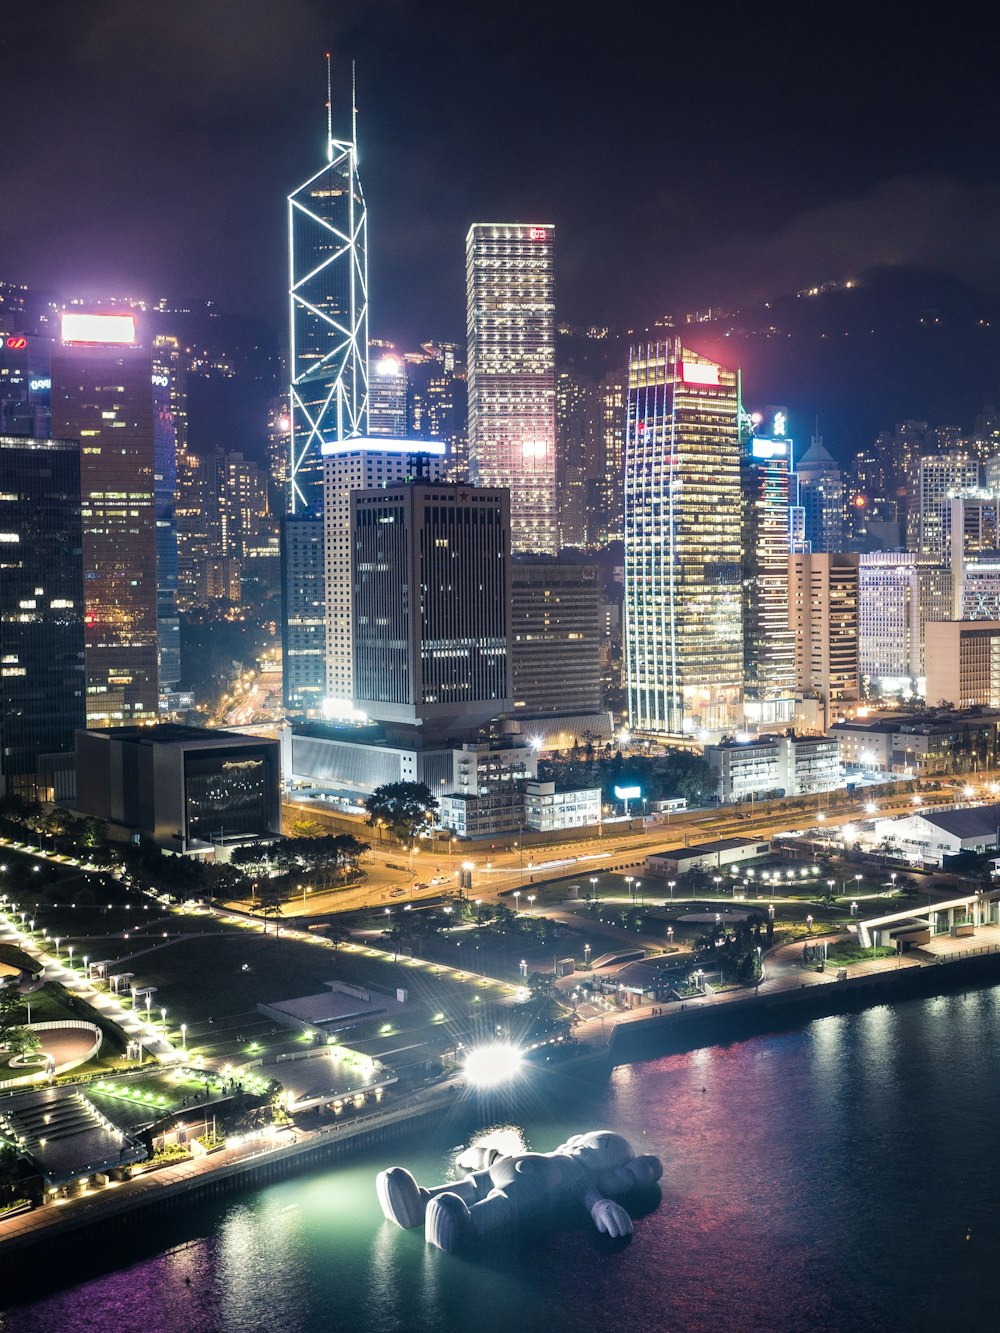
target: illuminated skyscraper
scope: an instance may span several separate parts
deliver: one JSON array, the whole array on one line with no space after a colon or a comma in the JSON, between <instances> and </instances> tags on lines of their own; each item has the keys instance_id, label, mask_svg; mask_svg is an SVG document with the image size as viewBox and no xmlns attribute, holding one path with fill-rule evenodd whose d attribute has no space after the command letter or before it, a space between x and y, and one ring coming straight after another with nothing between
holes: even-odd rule
<instances>
[{"instance_id":1,"label":"illuminated skyscraper","mask_svg":"<svg viewBox=\"0 0 1000 1333\"><path fill-rule=\"evenodd\" d=\"M630 358L625 450L625 604L626 674L630 726L636 731L668 733L715 732L736 727L740 721L743 673L741 597L741 502L737 375L671 340L634 349Z\"/></svg>"},{"instance_id":2,"label":"illuminated skyscraper","mask_svg":"<svg viewBox=\"0 0 1000 1333\"><path fill-rule=\"evenodd\" d=\"M370 350L372 357L369 367L369 433L373 436L384 436L400 439L406 435L407 425L407 369L404 359L396 354L391 344L373 343Z\"/></svg>"},{"instance_id":3,"label":"illuminated skyscraper","mask_svg":"<svg viewBox=\"0 0 1000 1333\"><path fill-rule=\"evenodd\" d=\"M467 304L470 479L478 486L510 488L513 550L553 554L557 552L554 305L552 225L482 224L473 224L467 236Z\"/></svg>"},{"instance_id":4,"label":"illuminated skyscraper","mask_svg":"<svg viewBox=\"0 0 1000 1333\"><path fill-rule=\"evenodd\" d=\"M177 605L178 587L178 542L176 512L178 454L187 451L187 403L184 353L177 338L165 334L152 338L152 389L154 404L154 482L156 517L158 676L161 691L177 684L181 678L180 631Z\"/></svg>"},{"instance_id":5,"label":"illuminated skyscraper","mask_svg":"<svg viewBox=\"0 0 1000 1333\"><path fill-rule=\"evenodd\" d=\"M745 435L742 464L744 517L743 536L743 592L745 719L748 725L767 726L793 722L796 679L794 637L789 622L789 556L791 549L789 498L792 440L786 436L786 413L776 410L758 433Z\"/></svg>"},{"instance_id":6,"label":"illuminated skyscraper","mask_svg":"<svg viewBox=\"0 0 1000 1333\"><path fill-rule=\"evenodd\" d=\"M855 553L792 554L789 561L790 623L794 631L797 687L801 693L817 698L823 731L843 714L844 706L859 699L859 555Z\"/></svg>"},{"instance_id":7,"label":"illuminated skyscraper","mask_svg":"<svg viewBox=\"0 0 1000 1333\"><path fill-rule=\"evenodd\" d=\"M352 111L352 139L347 142L333 139L328 77L327 164L287 198L290 275L290 513L320 512L322 501L322 444L368 433L368 325L366 209L357 164L356 119Z\"/></svg>"},{"instance_id":8,"label":"illuminated skyscraper","mask_svg":"<svg viewBox=\"0 0 1000 1333\"><path fill-rule=\"evenodd\" d=\"M798 503L804 513L805 539L813 553L839 552L844 549L844 519L845 493L843 477L837 462L825 448L821 436L814 436L809 447L799 460L796 471L798 487Z\"/></svg>"},{"instance_id":9,"label":"illuminated skyscraper","mask_svg":"<svg viewBox=\"0 0 1000 1333\"><path fill-rule=\"evenodd\" d=\"M52 351L52 423L56 437L80 440L88 726L105 726L158 718L157 570L154 439L151 348L137 343L135 316L65 313L62 317L62 340Z\"/></svg>"}]
</instances>

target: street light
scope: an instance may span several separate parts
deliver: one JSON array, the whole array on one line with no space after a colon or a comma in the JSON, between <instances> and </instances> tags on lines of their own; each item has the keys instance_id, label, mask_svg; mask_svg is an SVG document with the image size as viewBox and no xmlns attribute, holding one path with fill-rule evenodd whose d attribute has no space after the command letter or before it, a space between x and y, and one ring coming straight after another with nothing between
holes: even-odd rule
<instances>
[{"instance_id":1,"label":"street light","mask_svg":"<svg viewBox=\"0 0 1000 1333\"><path fill-rule=\"evenodd\" d=\"M806 923L809 931L811 932L814 918L811 914L808 914L806 918Z\"/></svg>"},{"instance_id":2,"label":"street light","mask_svg":"<svg viewBox=\"0 0 1000 1333\"><path fill-rule=\"evenodd\" d=\"M668 946L671 946L673 938L674 932L674 928L671 926L667 928Z\"/></svg>"},{"instance_id":3,"label":"street light","mask_svg":"<svg viewBox=\"0 0 1000 1333\"><path fill-rule=\"evenodd\" d=\"M535 900L535 895L531 894L527 894L527 899L529 906L529 911L533 910L533 904Z\"/></svg>"},{"instance_id":4,"label":"street light","mask_svg":"<svg viewBox=\"0 0 1000 1333\"><path fill-rule=\"evenodd\" d=\"M513 892L513 896L515 903L515 912L519 911L519 906L520 890L516 890Z\"/></svg>"},{"instance_id":5,"label":"street light","mask_svg":"<svg viewBox=\"0 0 1000 1333\"><path fill-rule=\"evenodd\" d=\"M592 898L596 898L596 889L598 882L598 877L590 877L590 881L592 888Z\"/></svg>"},{"instance_id":6,"label":"street light","mask_svg":"<svg viewBox=\"0 0 1000 1333\"><path fill-rule=\"evenodd\" d=\"M631 899L632 893L632 886L634 877L629 875L630 876L625 876L625 881L627 886L627 890Z\"/></svg>"},{"instance_id":7,"label":"street light","mask_svg":"<svg viewBox=\"0 0 1000 1333\"><path fill-rule=\"evenodd\" d=\"M591 947L589 943L584 943L584 959L585 965L589 966L591 955Z\"/></svg>"},{"instance_id":8,"label":"street light","mask_svg":"<svg viewBox=\"0 0 1000 1333\"><path fill-rule=\"evenodd\" d=\"M669 880L668 885L671 901L673 897L674 888L676 884L676 880Z\"/></svg>"},{"instance_id":9,"label":"street light","mask_svg":"<svg viewBox=\"0 0 1000 1333\"><path fill-rule=\"evenodd\" d=\"M187 1024L183 1022L180 1027L182 1038L183 1048L186 1052L186 1038Z\"/></svg>"}]
</instances>

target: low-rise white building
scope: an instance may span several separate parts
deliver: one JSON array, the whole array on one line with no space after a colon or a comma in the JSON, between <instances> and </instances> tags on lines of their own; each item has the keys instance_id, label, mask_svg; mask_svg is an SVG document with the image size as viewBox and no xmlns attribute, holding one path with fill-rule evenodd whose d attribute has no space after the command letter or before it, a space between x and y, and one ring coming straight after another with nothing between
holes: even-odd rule
<instances>
[{"instance_id":1,"label":"low-rise white building","mask_svg":"<svg viewBox=\"0 0 1000 1333\"><path fill-rule=\"evenodd\" d=\"M717 840L699 845L652 854L645 859L644 866L646 873L669 877L677 876L693 869L709 870L765 855L771 846L767 840L731 838Z\"/></svg>"},{"instance_id":2,"label":"low-rise white building","mask_svg":"<svg viewBox=\"0 0 1000 1333\"><path fill-rule=\"evenodd\" d=\"M600 822L602 807L602 793L600 788L570 788L559 789L554 782L526 782L524 786L524 825L531 829L545 832L596 825Z\"/></svg>"},{"instance_id":3,"label":"low-rise white building","mask_svg":"<svg viewBox=\"0 0 1000 1333\"><path fill-rule=\"evenodd\" d=\"M842 782L839 742L832 736L763 736L755 740L729 740L705 747L704 756L716 776L718 799L724 804L770 795L796 796L836 789Z\"/></svg>"},{"instance_id":4,"label":"low-rise white building","mask_svg":"<svg viewBox=\"0 0 1000 1333\"><path fill-rule=\"evenodd\" d=\"M872 833L868 839L876 846L884 844L892 848L897 848L910 859L941 866L946 858L966 852L981 852L1000 847L1000 804L978 807L915 813L900 818L875 821Z\"/></svg>"}]
</instances>

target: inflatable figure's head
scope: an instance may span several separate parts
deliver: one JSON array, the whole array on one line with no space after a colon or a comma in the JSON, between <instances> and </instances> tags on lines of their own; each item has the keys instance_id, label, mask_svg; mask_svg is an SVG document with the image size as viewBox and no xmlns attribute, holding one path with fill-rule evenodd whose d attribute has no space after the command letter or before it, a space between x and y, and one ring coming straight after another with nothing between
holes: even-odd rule
<instances>
[{"instance_id":1,"label":"inflatable figure's head","mask_svg":"<svg viewBox=\"0 0 1000 1333\"><path fill-rule=\"evenodd\" d=\"M652 1185L662 1177L662 1165L658 1157L650 1155L635 1155L629 1142L624 1136L610 1131L598 1131L573 1136L555 1151L573 1157L585 1168L600 1190L607 1194L620 1194L640 1185Z\"/></svg>"}]
</instances>

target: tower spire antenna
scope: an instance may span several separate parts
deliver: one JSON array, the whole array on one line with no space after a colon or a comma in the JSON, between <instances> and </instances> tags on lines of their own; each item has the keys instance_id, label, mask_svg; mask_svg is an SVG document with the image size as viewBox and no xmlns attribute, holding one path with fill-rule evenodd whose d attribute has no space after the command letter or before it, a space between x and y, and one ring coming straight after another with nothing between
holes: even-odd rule
<instances>
[{"instance_id":1,"label":"tower spire antenna","mask_svg":"<svg viewBox=\"0 0 1000 1333\"><path fill-rule=\"evenodd\" d=\"M331 59L331 52L326 52L326 77L327 97L326 101L327 121L327 137L328 161L333 161L332 111Z\"/></svg>"},{"instance_id":2,"label":"tower spire antenna","mask_svg":"<svg viewBox=\"0 0 1000 1333\"><path fill-rule=\"evenodd\" d=\"M355 159L357 156L357 109L356 86L356 63L352 58L352 143L354 147L355 155Z\"/></svg>"}]
</instances>

